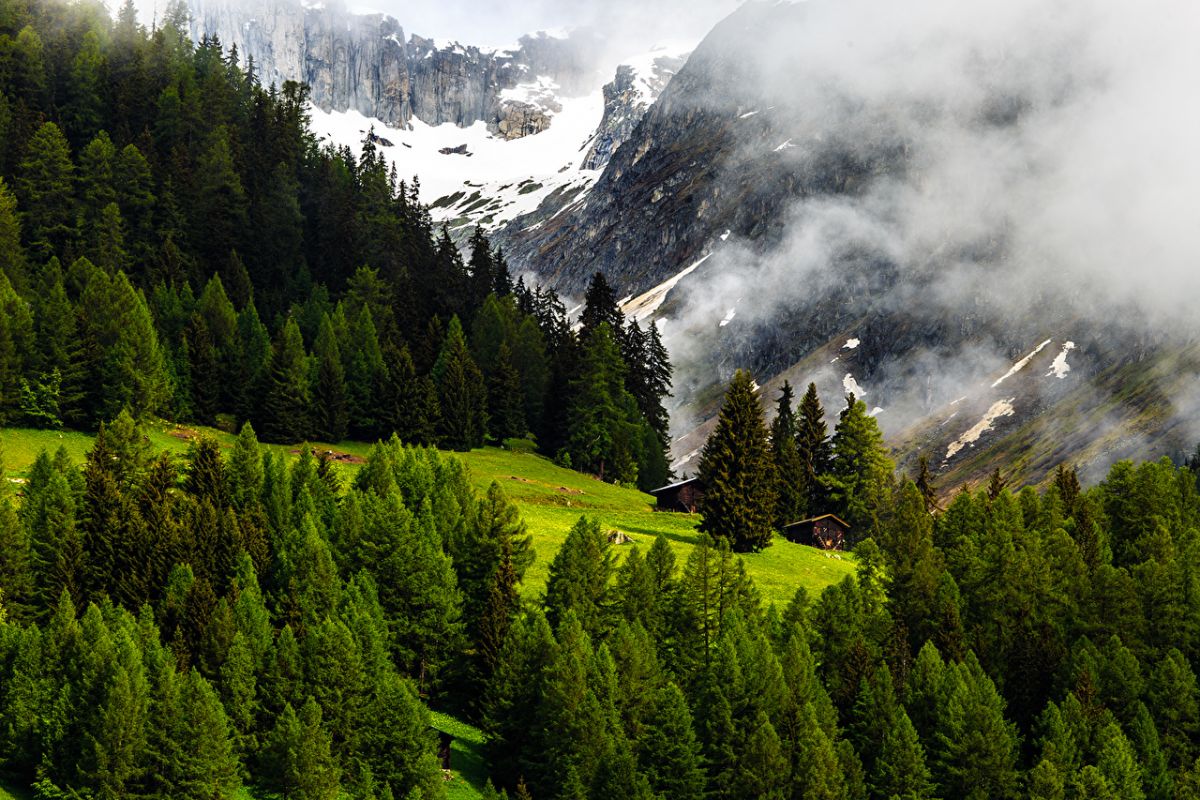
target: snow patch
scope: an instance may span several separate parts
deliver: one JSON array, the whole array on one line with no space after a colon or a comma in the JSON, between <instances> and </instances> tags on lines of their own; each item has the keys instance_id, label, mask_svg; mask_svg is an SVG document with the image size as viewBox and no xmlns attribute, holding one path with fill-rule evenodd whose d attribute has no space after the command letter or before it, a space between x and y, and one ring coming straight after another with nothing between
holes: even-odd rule
<instances>
[{"instance_id":1,"label":"snow patch","mask_svg":"<svg viewBox=\"0 0 1200 800\"><path fill-rule=\"evenodd\" d=\"M857 348L860 344L860 339L856 338L851 338L847 340L842 349L846 349L853 350Z\"/></svg>"},{"instance_id":2,"label":"snow patch","mask_svg":"<svg viewBox=\"0 0 1200 800\"><path fill-rule=\"evenodd\" d=\"M1060 379L1064 379L1070 371L1071 367L1067 362L1067 357L1070 351L1076 349L1076 344L1072 341L1067 341L1052 363L1050 370L1046 375L1046 377L1053 375Z\"/></svg>"},{"instance_id":3,"label":"snow patch","mask_svg":"<svg viewBox=\"0 0 1200 800\"><path fill-rule=\"evenodd\" d=\"M634 320L641 321L650 317L662 304L671 290L684 278L705 262L712 254L707 254L672 277L620 307L624 315Z\"/></svg>"},{"instance_id":4,"label":"snow patch","mask_svg":"<svg viewBox=\"0 0 1200 800\"><path fill-rule=\"evenodd\" d=\"M1051 339L1047 339L1036 347L1033 351L1013 365L1005 375L995 381L991 386L993 388L997 387L1007 379L1021 370L1038 354L1053 341Z\"/></svg>"},{"instance_id":5,"label":"snow patch","mask_svg":"<svg viewBox=\"0 0 1200 800\"><path fill-rule=\"evenodd\" d=\"M844 389L848 394L853 393L857 399L861 399L865 397L866 393L849 372L844 376L842 381Z\"/></svg>"},{"instance_id":6,"label":"snow patch","mask_svg":"<svg viewBox=\"0 0 1200 800\"><path fill-rule=\"evenodd\" d=\"M792 148L796 147L790 138L784 142L775 148L774 148L773 152L780 152Z\"/></svg>"},{"instance_id":7,"label":"snow patch","mask_svg":"<svg viewBox=\"0 0 1200 800\"><path fill-rule=\"evenodd\" d=\"M671 463L671 469L674 471L693 460L701 452L702 448L697 448Z\"/></svg>"},{"instance_id":8,"label":"snow patch","mask_svg":"<svg viewBox=\"0 0 1200 800\"><path fill-rule=\"evenodd\" d=\"M993 404L984 415L981 420L963 434L954 442L949 445L946 455L946 461L953 457L967 446L972 446L986 433L992 430L995 421L1003 417L1012 416L1015 412L1013 404L1015 397L1004 400L1000 400Z\"/></svg>"},{"instance_id":9,"label":"snow patch","mask_svg":"<svg viewBox=\"0 0 1200 800\"><path fill-rule=\"evenodd\" d=\"M869 412L869 416L874 417L883 412L884 410L883 408L876 406Z\"/></svg>"},{"instance_id":10,"label":"snow patch","mask_svg":"<svg viewBox=\"0 0 1200 800\"><path fill-rule=\"evenodd\" d=\"M724 327L728 325L734 318L736 314L736 308L729 308L726 314L719 324L719 327Z\"/></svg>"},{"instance_id":11,"label":"snow patch","mask_svg":"<svg viewBox=\"0 0 1200 800\"><path fill-rule=\"evenodd\" d=\"M739 119L746 119L755 115L760 112L757 110L753 110L739 115Z\"/></svg>"},{"instance_id":12,"label":"snow patch","mask_svg":"<svg viewBox=\"0 0 1200 800\"><path fill-rule=\"evenodd\" d=\"M727 241L731 234L731 230L726 230L719 238L723 241Z\"/></svg>"}]
</instances>

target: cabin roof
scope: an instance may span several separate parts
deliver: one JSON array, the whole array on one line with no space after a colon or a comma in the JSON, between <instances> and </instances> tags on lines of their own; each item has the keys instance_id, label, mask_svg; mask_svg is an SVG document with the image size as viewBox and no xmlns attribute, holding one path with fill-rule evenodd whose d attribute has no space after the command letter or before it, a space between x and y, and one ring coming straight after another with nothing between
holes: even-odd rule
<instances>
[{"instance_id":1,"label":"cabin roof","mask_svg":"<svg viewBox=\"0 0 1200 800\"><path fill-rule=\"evenodd\" d=\"M832 519L836 521L845 528L850 529L850 524L833 514L825 514L814 517L803 519L783 526L786 528L808 523L814 523L824 519Z\"/></svg>"},{"instance_id":2,"label":"cabin roof","mask_svg":"<svg viewBox=\"0 0 1200 800\"><path fill-rule=\"evenodd\" d=\"M683 487L683 486L699 482L699 477L692 477L678 482L650 490L649 494L654 495L666 491Z\"/></svg>"}]
</instances>

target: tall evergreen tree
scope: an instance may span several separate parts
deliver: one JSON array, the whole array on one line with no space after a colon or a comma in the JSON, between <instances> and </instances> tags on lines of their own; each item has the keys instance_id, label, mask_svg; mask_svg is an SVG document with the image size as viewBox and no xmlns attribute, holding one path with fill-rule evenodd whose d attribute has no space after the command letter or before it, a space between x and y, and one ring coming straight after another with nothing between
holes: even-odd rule
<instances>
[{"instance_id":1,"label":"tall evergreen tree","mask_svg":"<svg viewBox=\"0 0 1200 800\"><path fill-rule=\"evenodd\" d=\"M801 458L797 443L797 423L792 403L794 396L790 385L786 380L780 390L776 415L771 425L771 444L776 480L776 502L774 520L776 527L780 529L784 526L802 519L807 509L808 499L805 495L806 483L806 467Z\"/></svg>"},{"instance_id":2,"label":"tall evergreen tree","mask_svg":"<svg viewBox=\"0 0 1200 800\"><path fill-rule=\"evenodd\" d=\"M433 368L433 377L437 386L440 411L440 427L441 443L448 448L463 451L482 446L487 427L486 392L482 375L469 352L460 322L456 317L451 320L441 352Z\"/></svg>"},{"instance_id":3,"label":"tall evergreen tree","mask_svg":"<svg viewBox=\"0 0 1200 800\"><path fill-rule=\"evenodd\" d=\"M342 362L332 324L326 314L322 319L313 354L316 361L316 377L313 394L314 433L318 439L334 443L341 441L346 435L348 420L345 377Z\"/></svg>"},{"instance_id":4,"label":"tall evergreen tree","mask_svg":"<svg viewBox=\"0 0 1200 800\"><path fill-rule=\"evenodd\" d=\"M842 412L832 440L833 458L827 480L831 490L831 500L841 515L852 527L852 536L856 540L866 536L880 513L885 508L891 488L894 466L890 459L876 420L869 415L866 405L851 394L847 399L847 408Z\"/></svg>"},{"instance_id":5,"label":"tall evergreen tree","mask_svg":"<svg viewBox=\"0 0 1200 800\"><path fill-rule=\"evenodd\" d=\"M55 255L64 256L64 250L75 238L74 166L71 160L68 142L59 127L53 121L42 124L29 142L19 167L16 185L17 192L26 216L25 230L31 253L40 260L46 260Z\"/></svg>"},{"instance_id":6,"label":"tall evergreen tree","mask_svg":"<svg viewBox=\"0 0 1200 800\"><path fill-rule=\"evenodd\" d=\"M796 435L798 451L804 468L801 484L807 504L806 512L809 516L827 513L828 490L825 484L825 477L832 468L833 453L824 417L825 413L814 383L810 383L799 405Z\"/></svg>"},{"instance_id":7,"label":"tall evergreen tree","mask_svg":"<svg viewBox=\"0 0 1200 800\"><path fill-rule=\"evenodd\" d=\"M770 544L775 508L775 477L770 455L770 444L762 411L749 372L738 370L730 384L715 429L704 446L698 473L706 492L700 503L701 530L715 537L728 539L737 551L759 551Z\"/></svg>"},{"instance_id":8,"label":"tall evergreen tree","mask_svg":"<svg viewBox=\"0 0 1200 800\"><path fill-rule=\"evenodd\" d=\"M310 434L310 411L309 366L300 331L294 318L289 317L276 338L272 351L265 395L261 412L261 425L263 439L269 442L292 443L306 439Z\"/></svg>"},{"instance_id":9,"label":"tall evergreen tree","mask_svg":"<svg viewBox=\"0 0 1200 800\"><path fill-rule=\"evenodd\" d=\"M577 377L571 381L571 395L568 423L568 447L572 464L576 469L596 473L601 480L630 481L635 480L638 455L638 443L634 400L624 387L625 366L620 356L612 329L602 321L587 341Z\"/></svg>"}]
</instances>

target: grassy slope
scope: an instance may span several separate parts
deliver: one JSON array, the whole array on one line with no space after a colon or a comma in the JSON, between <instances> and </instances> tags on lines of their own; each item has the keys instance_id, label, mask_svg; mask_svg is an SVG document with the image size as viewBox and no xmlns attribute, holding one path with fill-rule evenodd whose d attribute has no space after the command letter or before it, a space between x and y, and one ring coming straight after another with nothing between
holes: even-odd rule
<instances>
[{"instance_id":1,"label":"grassy slope","mask_svg":"<svg viewBox=\"0 0 1200 800\"><path fill-rule=\"evenodd\" d=\"M660 513L653 511L651 497L637 491L618 487L558 466L540 456L487 448L456 455L464 460L478 489L483 490L495 479L519 507L534 539L537 558L526 580L527 591L537 593L544 587L550 562L570 527L584 514L597 518L604 530L622 530L645 551L659 532L668 536L681 567L699 537L695 527L699 520L695 515ZM814 595L853 571L850 557L828 557L825 553L777 538L774 546L761 553L744 556L748 570L766 601L784 605L800 585ZM74 459L81 462L92 441L88 434L9 428L0 433L8 476L20 479L40 450L64 446ZM189 445L173 426L161 423L145 427L154 447L183 453ZM315 443L314 448L330 448L356 456L366 456L370 446L362 443L344 443L334 446ZM233 436L204 428L226 447L232 445ZM352 463L338 466L347 475L357 468ZM295 447L268 446L276 450L293 451Z\"/></svg>"},{"instance_id":2,"label":"grassy slope","mask_svg":"<svg viewBox=\"0 0 1200 800\"><path fill-rule=\"evenodd\" d=\"M482 492L495 480L518 505L533 537L537 558L526 579L526 591L536 596L544 587L550 562L570 527L584 514L597 518L605 531L617 529L627 534L645 551L660 531L668 537L681 566L700 536L695 529L699 516L654 512L651 497L638 491L617 487L560 467L539 456L488 448L457 455L468 465L473 482ZM744 556L749 572L767 602L785 604L800 585L814 595L854 570L850 556L830 557L817 550L777 539L775 544L762 553ZM434 726L454 735L453 777L448 786L450 800L476 800L487 776L482 753L483 733L451 717L435 713ZM75 461L81 463L93 439L86 433L9 429L0 432L8 478L20 480L40 451L64 447ZM174 426L162 423L144 427L154 448L184 453L189 443ZM333 449L356 456L366 456L370 446L362 443L344 443L336 446L315 444L314 449ZM0 787L0 800L22 800L29 795ZM225 447L232 446L232 435L203 428ZM358 468L351 463L338 466L347 477ZM290 452L297 448L268 445L273 450Z\"/></svg>"}]
</instances>

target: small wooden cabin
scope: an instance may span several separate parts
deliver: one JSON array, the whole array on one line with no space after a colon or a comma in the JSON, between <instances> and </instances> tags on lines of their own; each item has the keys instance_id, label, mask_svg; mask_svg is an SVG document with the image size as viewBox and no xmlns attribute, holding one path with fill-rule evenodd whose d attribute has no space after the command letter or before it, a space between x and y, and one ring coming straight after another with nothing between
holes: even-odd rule
<instances>
[{"instance_id":1,"label":"small wooden cabin","mask_svg":"<svg viewBox=\"0 0 1200 800\"><path fill-rule=\"evenodd\" d=\"M826 550L843 550L846 536L852 526L833 514L826 514L786 525L782 532L787 539L793 542Z\"/></svg>"},{"instance_id":2,"label":"small wooden cabin","mask_svg":"<svg viewBox=\"0 0 1200 800\"><path fill-rule=\"evenodd\" d=\"M656 510L684 513L696 513L700 500L703 496L704 490L699 478L690 478L667 486L661 487L650 492L657 500Z\"/></svg>"}]
</instances>

